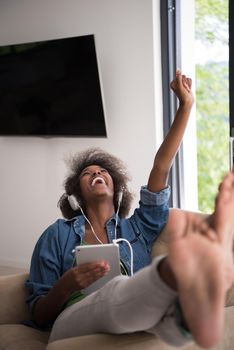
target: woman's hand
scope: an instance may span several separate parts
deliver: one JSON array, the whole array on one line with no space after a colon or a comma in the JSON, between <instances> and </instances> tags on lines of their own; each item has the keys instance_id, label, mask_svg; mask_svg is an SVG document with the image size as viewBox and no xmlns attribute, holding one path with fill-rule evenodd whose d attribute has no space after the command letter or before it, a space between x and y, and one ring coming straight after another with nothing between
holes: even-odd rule
<instances>
[{"instance_id":1,"label":"woman's hand","mask_svg":"<svg viewBox=\"0 0 234 350\"><path fill-rule=\"evenodd\" d=\"M81 290L87 287L94 282L108 273L110 269L108 262L101 260L102 261L98 261L82 264L74 267L65 272L65 273L60 279L66 289L70 291L70 293L75 292L73 291Z\"/></svg>"},{"instance_id":2,"label":"woman's hand","mask_svg":"<svg viewBox=\"0 0 234 350\"><path fill-rule=\"evenodd\" d=\"M182 75L180 70L177 70L175 79L171 82L170 86L173 91L181 103L188 103L193 104L194 100L194 97L191 89L192 85L192 81L191 79L186 77L186 75Z\"/></svg>"},{"instance_id":3,"label":"woman's hand","mask_svg":"<svg viewBox=\"0 0 234 350\"><path fill-rule=\"evenodd\" d=\"M103 261L99 261L82 264L78 266L72 268L67 271L62 275L57 282L51 289L48 294L40 297L35 304L33 311L33 318L36 323L40 326L45 326L49 322L54 321L61 311L62 307L69 297L71 293L85 288L106 274L110 270L110 266L106 261L102 260Z\"/></svg>"}]
</instances>

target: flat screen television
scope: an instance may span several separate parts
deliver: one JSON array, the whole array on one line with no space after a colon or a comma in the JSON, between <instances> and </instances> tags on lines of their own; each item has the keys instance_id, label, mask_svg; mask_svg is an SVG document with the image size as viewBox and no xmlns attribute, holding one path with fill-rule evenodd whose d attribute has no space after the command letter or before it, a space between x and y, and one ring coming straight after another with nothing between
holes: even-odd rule
<instances>
[{"instance_id":1,"label":"flat screen television","mask_svg":"<svg viewBox=\"0 0 234 350\"><path fill-rule=\"evenodd\" d=\"M103 137L107 136L102 92L96 52L94 35L83 36L28 43L23 43L6 46L0 46L0 136L46 136L51 137L55 136L88 137Z\"/></svg>"}]
</instances>

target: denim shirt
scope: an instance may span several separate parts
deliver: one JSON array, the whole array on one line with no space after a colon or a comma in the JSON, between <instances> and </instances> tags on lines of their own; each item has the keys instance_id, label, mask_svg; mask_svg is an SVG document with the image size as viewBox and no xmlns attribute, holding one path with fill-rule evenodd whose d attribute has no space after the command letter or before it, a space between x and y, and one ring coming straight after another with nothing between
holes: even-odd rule
<instances>
[{"instance_id":1,"label":"denim shirt","mask_svg":"<svg viewBox=\"0 0 234 350\"><path fill-rule=\"evenodd\" d=\"M27 301L31 310L36 300L43 295L47 294L61 276L74 265L74 248L84 240L85 230L85 220L83 216L77 216L69 220L59 219L45 230L37 242L33 252L29 277L25 284L29 294ZM135 272L149 264L151 260L151 249L154 242L167 222L169 209L168 204L170 193L170 187L165 188L159 192L155 193L148 191L146 187L142 186L140 194L139 208L135 209L133 215L128 218L123 219L117 218L117 223L116 238L126 238L130 243L133 250L133 266ZM126 242L119 242L121 262L122 260L130 275L130 250ZM109 242L115 239L115 233L116 215L110 218L106 224L106 230Z\"/></svg>"}]
</instances>

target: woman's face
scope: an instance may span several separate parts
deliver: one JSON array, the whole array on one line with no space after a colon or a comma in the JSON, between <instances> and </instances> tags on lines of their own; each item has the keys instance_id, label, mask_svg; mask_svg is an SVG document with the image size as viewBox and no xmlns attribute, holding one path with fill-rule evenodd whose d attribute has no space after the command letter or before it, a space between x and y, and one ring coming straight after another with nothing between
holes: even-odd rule
<instances>
[{"instance_id":1,"label":"woman's face","mask_svg":"<svg viewBox=\"0 0 234 350\"><path fill-rule=\"evenodd\" d=\"M81 194L84 202L95 199L104 198L113 198L114 194L114 187L112 178L107 170L98 165L92 165L85 168L81 173L79 178L80 182Z\"/></svg>"}]
</instances>

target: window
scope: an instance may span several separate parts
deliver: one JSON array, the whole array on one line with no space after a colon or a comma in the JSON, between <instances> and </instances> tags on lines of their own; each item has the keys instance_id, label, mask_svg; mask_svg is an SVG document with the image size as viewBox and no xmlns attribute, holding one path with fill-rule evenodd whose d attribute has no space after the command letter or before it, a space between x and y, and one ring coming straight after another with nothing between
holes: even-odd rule
<instances>
[{"instance_id":1,"label":"window","mask_svg":"<svg viewBox=\"0 0 234 350\"><path fill-rule=\"evenodd\" d=\"M172 187L176 186L173 190L172 205L187 209L209 212L213 210L213 199L216 194L218 184L222 176L229 169L229 116L228 73L228 0L175 0L173 1L161 1L162 37L163 82L168 85L173 76L166 80L166 72L172 69L174 74L176 67L180 67L185 74L193 78L193 87L196 99L196 105L193 110L180 151L172 171ZM175 110L171 114L169 107L165 107L168 102L172 110L173 105L170 98L164 96L164 117L165 124L164 129L166 133L174 116ZM177 176L177 183L173 182L173 177ZM164 86L163 93L167 94Z\"/></svg>"}]
</instances>

